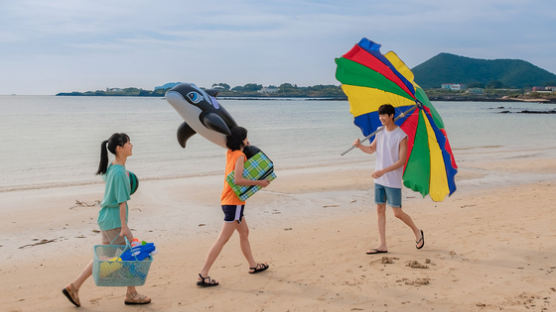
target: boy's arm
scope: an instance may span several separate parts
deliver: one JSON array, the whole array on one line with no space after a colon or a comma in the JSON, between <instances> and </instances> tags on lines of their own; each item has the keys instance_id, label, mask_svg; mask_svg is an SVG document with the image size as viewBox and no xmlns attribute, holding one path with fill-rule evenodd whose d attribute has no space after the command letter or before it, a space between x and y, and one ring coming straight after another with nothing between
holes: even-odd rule
<instances>
[{"instance_id":1,"label":"boy's arm","mask_svg":"<svg viewBox=\"0 0 556 312\"><path fill-rule=\"evenodd\" d=\"M395 163L388 167L384 168L385 169L375 171L372 175L373 178L377 178L383 175L388 172L395 170L405 165L407 156L407 137L401 140L399 147L399 158Z\"/></svg>"},{"instance_id":2,"label":"boy's arm","mask_svg":"<svg viewBox=\"0 0 556 312\"><path fill-rule=\"evenodd\" d=\"M353 145L358 148L362 151L366 153L371 154L375 152L376 150L376 136L372 143L368 146L362 145L360 141L360 139L356 139L356 140Z\"/></svg>"}]
</instances>

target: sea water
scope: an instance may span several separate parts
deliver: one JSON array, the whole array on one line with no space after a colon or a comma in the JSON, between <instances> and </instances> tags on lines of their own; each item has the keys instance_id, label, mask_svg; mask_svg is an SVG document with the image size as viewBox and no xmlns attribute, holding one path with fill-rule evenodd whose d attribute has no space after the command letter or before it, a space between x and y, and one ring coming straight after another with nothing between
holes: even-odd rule
<instances>
[{"instance_id":1,"label":"sea water","mask_svg":"<svg viewBox=\"0 0 556 312\"><path fill-rule=\"evenodd\" d=\"M175 131L183 121L164 98L136 97L67 97L45 96L0 96L0 191L53 187L89 183L101 183L101 179L95 175L99 162L101 142L115 132L126 132L133 143L133 156L129 158L126 167L137 174L140 179L163 179L203 175L222 174L225 160L225 150L198 135L191 137L183 150L178 144ZM292 168L317 167L333 163L366 161L369 157L357 151L340 156L362 133L354 125L347 101L280 99L227 100L222 98L221 103L231 114L239 125L248 129L250 142L263 150L275 163L277 170ZM556 108L555 104L476 102L434 102L435 106L442 116L456 159L479 157L487 150L496 149L501 158L530 153L543 153L553 157L556 144L556 114L500 114L504 110L518 112L522 110L548 110Z\"/></svg>"}]
</instances>

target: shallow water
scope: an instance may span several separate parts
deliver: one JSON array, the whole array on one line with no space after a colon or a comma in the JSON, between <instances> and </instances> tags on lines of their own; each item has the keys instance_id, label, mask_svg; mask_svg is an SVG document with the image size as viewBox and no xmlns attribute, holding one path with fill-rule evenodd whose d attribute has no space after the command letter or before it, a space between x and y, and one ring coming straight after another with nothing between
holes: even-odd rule
<instances>
[{"instance_id":1,"label":"shallow water","mask_svg":"<svg viewBox=\"0 0 556 312\"><path fill-rule=\"evenodd\" d=\"M101 182L100 178L94 175L98 165L101 142L115 132L125 132L131 137L134 155L128 159L127 167L142 179L159 179L223 173L225 150L196 135L191 138L185 150L177 144L176 131L183 120L164 99L131 97L66 97L44 96L0 96L0 140L2 144L0 155L0 191ZM361 136L360 131L353 125L347 101L298 100L219 100L240 125L248 129L251 143L260 147L275 162L277 170L290 168L319 166L337 162L365 161L369 157L356 151L342 157L338 155L349 147L355 138ZM498 114L502 110L546 110L556 108L555 104L518 103L435 102L435 106L443 118L457 161L479 159L494 152L501 157L519 157L520 153L535 151L540 154L554 156L556 129L556 115Z\"/></svg>"}]
</instances>

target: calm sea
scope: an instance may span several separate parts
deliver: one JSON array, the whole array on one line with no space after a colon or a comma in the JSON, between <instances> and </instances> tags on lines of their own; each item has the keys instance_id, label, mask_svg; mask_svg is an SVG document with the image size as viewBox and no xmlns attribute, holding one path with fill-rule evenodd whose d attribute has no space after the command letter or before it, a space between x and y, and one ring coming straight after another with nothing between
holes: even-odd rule
<instances>
[{"instance_id":1,"label":"calm sea","mask_svg":"<svg viewBox=\"0 0 556 312\"><path fill-rule=\"evenodd\" d=\"M140 179L158 179L215 174L223 172L225 150L196 135L189 140L187 148L183 149L177 144L176 131L183 120L163 98L115 97L0 96L0 191L101 182L100 178L94 174L98 165L101 141L107 139L113 132L125 132L131 137L134 155L128 159L127 167L138 175ZM339 162L362 161L369 158L362 153L354 152L342 157L338 156L361 134L354 124L346 101L296 100L220 100L221 104L230 112L238 124L248 129L251 143L260 147L275 162L277 169L318 166ZM502 110L519 111L524 109L545 110L556 108L555 104L516 103L435 102L435 106L443 117L456 159L477 157L486 149L499 149L502 155L539 150L549 153L556 148L556 115L500 114Z\"/></svg>"}]
</instances>

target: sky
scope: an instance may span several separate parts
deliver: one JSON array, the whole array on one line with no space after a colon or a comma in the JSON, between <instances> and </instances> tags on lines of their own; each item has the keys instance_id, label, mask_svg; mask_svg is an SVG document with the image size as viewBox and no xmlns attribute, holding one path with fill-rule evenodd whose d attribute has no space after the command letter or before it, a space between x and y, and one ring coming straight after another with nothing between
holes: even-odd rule
<instances>
[{"instance_id":1,"label":"sky","mask_svg":"<svg viewBox=\"0 0 556 312\"><path fill-rule=\"evenodd\" d=\"M556 1L484 0L449 1L427 0L352 1L324 0L248 1L225 0L187 1L100 0L90 1L68 0L0 0L0 94L51 94L74 91L103 90L109 87L137 87L150 90L167 82L192 82L205 88L221 82L235 86L250 83L277 85L286 82L303 86L322 84L336 84L334 59L341 56L363 37L381 44L382 54L393 49L411 69L441 52L483 59L522 59L556 74Z\"/></svg>"}]
</instances>

